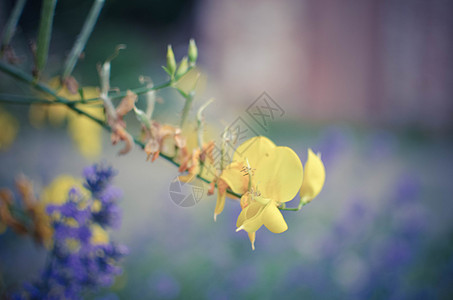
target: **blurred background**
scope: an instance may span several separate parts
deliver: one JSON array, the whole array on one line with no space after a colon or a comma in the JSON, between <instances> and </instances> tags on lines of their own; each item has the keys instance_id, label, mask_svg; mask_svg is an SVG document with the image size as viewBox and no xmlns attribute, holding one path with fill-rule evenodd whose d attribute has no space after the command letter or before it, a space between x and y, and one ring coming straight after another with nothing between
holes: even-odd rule
<instances>
[{"instance_id":1,"label":"blurred background","mask_svg":"<svg viewBox=\"0 0 453 300\"><path fill-rule=\"evenodd\" d=\"M107 132L102 135L102 153L88 158L80 154L64 127L43 126L37 129L29 123L29 107L1 104L0 108L19 121L17 136L11 144L0 149L0 187L11 187L17 174L23 173L33 180L38 191L61 173L80 176L84 167L95 161L107 161L119 171L115 183L124 190L122 228L113 234L115 239L129 246L130 254L124 261L124 271L112 288L87 296L96 299L237 299L241 298L386 299L451 299L453 292L453 225L452 217L453 134L453 2L448 0L286 1L255 1L110 0L106 3L84 53L73 74L82 86L98 86L96 64L106 59L120 43L128 46L112 63L112 85L123 90L140 86L138 75L150 76L156 84L168 79L159 66L165 65L166 44L172 44L177 60L186 54L189 38L195 38L199 52L199 68L203 75L191 115L210 97L217 99L204 113L215 138L219 136L222 129L239 118L256 134L265 134L277 144L292 147L305 163L307 147L320 152L328 173L324 189L314 201L299 212L284 212L290 230L277 236L263 228L257 233L256 250L252 251L246 234L234 232L240 205L234 201L227 202L225 210L214 223L212 217L216 196L205 197L195 207L183 208L174 204L169 195L169 184L177 174L177 169L164 160L145 164L145 154L137 148L124 157L117 156L118 147L110 146ZM36 278L44 263L44 250L29 240L8 231L0 236L0 272L6 287L11 290L19 289L23 281ZM93 1L58 1L54 22L49 61L45 74L50 78L59 73ZM12 44L23 69L31 71L32 59L29 42L36 39L41 1L28 1ZM174 90L158 92L163 101L156 104L155 117L162 121L177 124L184 101ZM283 111L262 126L248 113L264 91ZM29 89L0 73L2 93L29 93ZM0 31L4 25L15 1L0 0ZM133 116L127 120L132 132L138 132L139 127Z\"/></svg>"}]
</instances>

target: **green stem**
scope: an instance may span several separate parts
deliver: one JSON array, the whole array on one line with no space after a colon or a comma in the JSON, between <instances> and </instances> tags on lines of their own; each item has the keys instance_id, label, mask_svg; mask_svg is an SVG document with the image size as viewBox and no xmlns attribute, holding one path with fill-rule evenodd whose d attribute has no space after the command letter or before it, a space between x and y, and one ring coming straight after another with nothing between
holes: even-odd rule
<instances>
[{"instance_id":1,"label":"green stem","mask_svg":"<svg viewBox=\"0 0 453 300\"><path fill-rule=\"evenodd\" d=\"M55 102L46 99L36 98L18 95L10 94L0 94L0 102L4 103L13 104L23 105L38 104L52 104Z\"/></svg>"},{"instance_id":2,"label":"green stem","mask_svg":"<svg viewBox=\"0 0 453 300\"><path fill-rule=\"evenodd\" d=\"M189 93L188 95L189 96L185 98L185 102L182 113L180 124L180 128L182 129L185 124L186 121L193 101L193 95Z\"/></svg>"},{"instance_id":3,"label":"green stem","mask_svg":"<svg viewBox=\"0 0 453 300\"><path fill-rule=\"evenodd\" d=\"M3 37L2 42L0 53L1 58L6 47L8 47L14 34L16 30L17 24L26 3L26 0L17 0L6 26L5 29Z\"/></svg>"},{"instance_id":4,"label":"green stem","mask_svg":"<svg viewBox=\"0 0 453 300\"><path fill-rule=\"evenodd\" d=\"M278 208L282 211L299 211L303 208L302 207L309 203L305 202L304 201L303 203L302 198L299 203L298 207L292 208L287 208L284 203L282 206L281 206Z\"/></svg>"},{"instance_id":5,"label":"green stem","mask_svg":"<svg viewBox=\"0 0 453 300\"><path fill-rule=\"evenodd\" d=\"M29 97L22 96L9 94L0 94L0 102L10 103L15 104L31 104L35 103L54 104L62 103L57 99L54 101L50 101L46 99ZM165 83L152 87L142 87L134 89L130 90L138 95L144 94L150 91L163 89L170 86L172 82L165 82ZM96 98L76 100L70 102L74 105L77 104L88 104L92 102L98 102L102 101L101 97L96 97ZM127 92L120 92L122 93L109 94L109 99L114 99L123 98ZM7 72L8 66L7 64L0 63L2 65L0 69L17 79L15 75ZM14 103L16 99L18 99L18 103ZM23 71L23 75L27 75Z\"/></svg>"},{"instance_id":6,"label":"green stem","mask_svg":"<svg viewBox=\"0 0 453 300\"><path fill-rule=\"evenodd\" d=\"M197 125L198 141L198 145L200 149L202 149L204 142L203 136L204 134L204 125L203 112L209 104L210 104L215 100L211 98L204 104L200 107L197 113Z\"/></svg>"},{"instance_id":7,"label":"green stem","mask_svg":"<svg viewBox=\"0 0 453 300\"><path fill-rule=\"evenodd\" d=\"M62 77L63 77L63 80L70 76L90 36L97 21L99 15L101 11L104 4L104 0L95 0L92 6L88 16L86 19L81 32L76 41L66 61Z\"/></svg>"},{"instance_id":8,"label":"green stem","mask_svg":"<svg viewBox=\"0 0 453 300\"><path fill-rule=\"evenodd\" d=\"M54 13L57 0L43 0L41 11L41 15L39 27L37 46L36 55L36 65L35 76L38 77L46 65L51 35Z\"/></svg>"}]
</instances>

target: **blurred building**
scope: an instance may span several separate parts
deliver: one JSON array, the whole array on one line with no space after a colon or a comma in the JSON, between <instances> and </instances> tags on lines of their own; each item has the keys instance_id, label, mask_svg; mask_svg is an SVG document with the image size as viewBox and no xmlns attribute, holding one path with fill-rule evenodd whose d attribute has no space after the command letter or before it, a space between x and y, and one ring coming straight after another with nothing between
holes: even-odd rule
<instances>
[{"instance_id":1,"label":"blurred building","mask_svg":"<svg viewBox=\"0 0 453 300\"><path fill-rule=\"evenodd\" d=\"M340 121L344 120L396 126L413 126L438 130L451 129L453 122L453 63L453 20L450 14L453 9L453 2L441 0L423 1L403 1L381 0L355 1L316 0L294 1L249 0L245 1L203 1L199 6L198 17L202 43L209 55L208 65L218 81L229 103L243 102L250 103L265 89L288 113L306 120L329 121Z\"/></svg>"}]
</instances>

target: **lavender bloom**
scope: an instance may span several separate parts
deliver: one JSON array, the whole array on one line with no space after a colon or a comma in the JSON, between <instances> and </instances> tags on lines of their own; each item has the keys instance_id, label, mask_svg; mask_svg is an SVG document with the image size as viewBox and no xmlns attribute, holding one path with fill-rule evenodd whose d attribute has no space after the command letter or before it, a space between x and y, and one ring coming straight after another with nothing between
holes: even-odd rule
<instances>
[{"instance_id":1,"label":"lavender bloom","mask_svg":"<svg viewBox=\"0 0 453 300\"><path fill-rule=\"evenodd\" d=\"M99 194L99 200L101 204L101 207L99 211L93 212L93 221L97 223L103 227L111 227L117 229L120 227L121 221L121 211L117 204L118 200L122 197L122 191L116 187L110 186L104 190L100 196Z\"/></svg>"},{"instance_id":2,"label":"lavender bloom","mask_svg":"<svg viewBox=\"0 0 453 300\"><path fill-rule=\"evenodd\" d=\"M102 164L95 164L91 166L86 168L85 168L83 173L86 181L84 185L87 189L91 191L91 192L95 198L101 193L110 185L112 178L116 175L116 171L112 167L106 166Z\"/></svg>"},{"instance_id":3,"label":"lavender bloom","mask_svg":"<svg viewBox=\"0 0 453 300\"><path fill-rule=\"evenodd\" d=\"M110 185L111 181L116 172L110 167L96 164L84 170L86 182L85 187L91 191L91 198L86 200L77 189L70 189L67 202L61 205L49 205L47 209L48 213L55 216L52 222L54 233L54 244L49 256L46 268L43 273L41 281L32 284L28 283L24 285L25 290L22 294L16 295L16 299L82 299L83 292L109 286L113 283L115 276L121 274L122 270L118 265L120 259L127 255L128 249L124 246L111 242L94 240L93 225L98 224L105 229L119 226L121 213L117 203L122 194L120 190ZM100 209L93 209L94 200L100 201L101 205Z\"/></svg>"}]
</instances>

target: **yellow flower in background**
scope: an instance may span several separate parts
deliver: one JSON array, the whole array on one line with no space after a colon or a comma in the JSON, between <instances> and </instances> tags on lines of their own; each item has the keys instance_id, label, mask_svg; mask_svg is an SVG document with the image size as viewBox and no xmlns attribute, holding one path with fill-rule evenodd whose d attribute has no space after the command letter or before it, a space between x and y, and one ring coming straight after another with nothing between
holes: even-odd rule
<instances>
[{"instance_id":1,"label":"yellow flower in background","mask_svg":"<svg viewBox=\"0 0 453 300\"><path fill-rule=\"evenodd\" d=\"M102 150L101 138L102 128L91 120L86 117L75 112L70 109L65 105L61 104L49 105L40 105L36 104L31 106L29 114L30 118L30 123L37 128L42 127L47 118L49 123L55 126L61 126L66 119L68 122L68 130L76 145L81 154L88 158L93 158L99 156ZM52 88L58 91L57 95L69 100L74 101L81 100L81 96L78 92L73 93L65 86L61 86L60 78L56 77L49 81L48 85ZM79 105L77 107L99 119L104 120L104 111L102 106L99 106L101 102L94 104L94 103ZM99 92L97 88L93 87L84 87L82 90L85 99L91 99L99 97ZM46 94L42 96L48 99L54 100Z\"/></svg>"},{"instance_id":2,"label":"yellow flower in background","mask_svg":"<svg viewBox=\"0 0 453 300\"><path fill-rule=\"evenodd\" d=\"M101 138L102 134L102 127L86 117L78 114L73 111L70 111L68 117L68 129L71 136L75 142L80 152L87 158L93 158L99 156L102 150ZM101 120L104 120L104 114L103 107L91 107L86 105L84 106L77 106L82 110ZM96 88L84 88L86 91L87 98L95 98L98 94Z\"/></svg>"},{"instance_id":3,"label":"yellow flower in background","mask_svg":"<svg viewBox=\"0 0 453 300\"><path fill-rule=\"evenodd\" d=\"M81 179L77 179L69 175L62 174L57 177L46 187L42 191L40 197L42 203L46 205L51 204L58 204L60 205L66 202L68 198L68 194L71 189L75 187L83 194L89 193L83 186Z\"/></svg>"},{"instance_id":4,"label":"yellow flower in background","mask_svg":"<svg viewBox=\"0 0 453 300\"><path fill-rule=\"evenodd\" d=\"M13 142L16 136L19 129L19 123L17 119L9 113L1 108L0 109L0 151L9 148L9 147Z\"/></svg>"},{"instance_id":5,"label":"yellow flower in background","mask_svg":"<svg viewBox=\"0 0 453 300\"><path fill-rule=\"evenodd\" d=\"M69 191L73 188L75 188L82 193L83 198L88 198L90 193L84 186L83 188L82 180L71 176L63 174L54 179L48 186L44 188L40 196L41 202L44 205L54 204L59 205L64 204L68 199ZM109 241L109 233L97 224L91 224L90 227L92 232L91 243L96 245L107 244ZM99 200L94 200L91 209L94 212L99 211L102 205ZM78 226L77 221L73 219L65 220L69 226ZM78 242L69 241L75 250L79 246ZM53 217L58 217L58 215L54 215Z\"/></svg>"},{"instance_id":6,"label":"yellow flower in background","mask_svg":"<svg viewBox=\"0 0 453 300\"><path fill-rule=\"evenodd\" d=\"M325 180L326 175L324 166L322 162L319 154L317 155L310 149L308 149L308 156L304 171L304 177L300 191L301 202L305 204L310 202L319 194L323 187Z\"/></svg>"},{"instance_id":7,"label":"yellow flower in background","mask_svg":"<svg viewBox=\"0 0 453 300\"><path fill-rule=\"evenodd\" d=\"M109 236L107 232L102 227L97 224L92 224L90 227L92 231L91 242L92 244L96 245L100 245L107 244L109 241Z\"/></svg>"}]
</instances>

